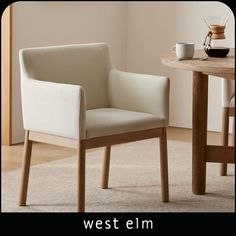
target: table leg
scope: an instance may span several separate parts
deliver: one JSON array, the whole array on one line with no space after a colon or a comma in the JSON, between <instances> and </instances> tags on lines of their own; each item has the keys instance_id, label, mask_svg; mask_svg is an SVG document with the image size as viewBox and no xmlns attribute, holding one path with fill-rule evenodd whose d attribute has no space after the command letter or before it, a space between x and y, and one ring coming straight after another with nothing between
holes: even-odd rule
<instances>
[{"instance_id":1,"label":"table leg","mask_svg":"<svg viewBox=\"0 0 236 236\"><path fill-rule=\"evenodd\" d=\"M192 190L194 194L204 194L206 185L206 168L205 153L205 149L207 142L207 115L208 93L208 76L203 74L200 72L193 72L193 97L192 130Z\"/></svg>"}]
</instances>

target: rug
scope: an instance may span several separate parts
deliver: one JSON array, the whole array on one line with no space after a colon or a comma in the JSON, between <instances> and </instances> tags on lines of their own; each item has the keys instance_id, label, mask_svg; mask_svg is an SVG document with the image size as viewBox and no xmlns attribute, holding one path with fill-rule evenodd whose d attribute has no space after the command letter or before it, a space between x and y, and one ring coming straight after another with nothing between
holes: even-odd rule
<instances>
[{"instance_id":1,"label":"rug","mask_svg":"<svg viewBox=\"0 0 236 236\"><path fill-rule=\"evenodd\" d=\"M235 182L234 165L228 165L228 176L224 177L219 175L219 164L215 163L211 163L207 164L207 186L205 195L194 195L192 192L192 185L191 144L189 143L174 141L168 141L169 182L170 202L166 203L161 202L159 145L158 139L151 139L119 145L112 146L110 169L109 189L104 190L100 188L102 165L103 149L96 149L87 152L86 167L86 212L234 212L235 208L235 197L234 186ZM17 207L21 170L16 170L2 173L2 194L1 198L2 208L2 212L76 212L76 202L77 157L69 157L64 159L48 162L31 167L27 204L27 207Z\"/></svg>"}]
</instances>

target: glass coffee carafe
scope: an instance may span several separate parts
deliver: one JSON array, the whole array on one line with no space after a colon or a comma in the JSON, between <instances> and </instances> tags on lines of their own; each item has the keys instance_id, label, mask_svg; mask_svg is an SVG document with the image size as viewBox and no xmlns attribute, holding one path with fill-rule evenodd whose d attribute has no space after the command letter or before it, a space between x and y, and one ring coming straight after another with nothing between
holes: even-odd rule
<instances>
[{"instance_id":1,"label":"glass coffee carafe","mask_svg":"<svg viewBox=\"0 0 236 236\"><path fill-rule=\"evenodd\" d=\"M224 31L226 26L226 24L229 18L228 17L226 18L222 16L213 16L209 17L204 17L204 20L207 25L209 30L205 38L204 44L204 49L206 53L209 57L226 57L229 52L229 48L223 46L225 37Z\"/></svg>"}]
</instances>

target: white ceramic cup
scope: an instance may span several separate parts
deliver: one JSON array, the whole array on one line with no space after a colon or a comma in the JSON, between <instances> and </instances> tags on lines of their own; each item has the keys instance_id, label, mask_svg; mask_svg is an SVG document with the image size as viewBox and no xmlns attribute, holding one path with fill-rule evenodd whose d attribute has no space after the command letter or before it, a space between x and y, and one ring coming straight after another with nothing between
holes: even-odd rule
<instances>
[{"instance_id":1,"label":"white ceramic cup","mask_svg":"<svg viewBox=\"0 0 236 236\"><path fill-rule=\"evenodd\" d=\"M176 55L179 60L188 59L189 59L193 58L194 54L194 43L179 42L177 43L172 47L172 51L176 53Z\"/></svg>"}]
</instances>

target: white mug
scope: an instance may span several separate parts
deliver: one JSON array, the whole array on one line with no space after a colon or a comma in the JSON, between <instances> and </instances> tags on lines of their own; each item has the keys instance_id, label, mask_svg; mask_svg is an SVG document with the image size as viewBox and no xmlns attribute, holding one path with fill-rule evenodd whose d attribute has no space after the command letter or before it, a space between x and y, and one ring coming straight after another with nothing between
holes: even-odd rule
<instances>
[{"instance_id":1,"label":"white mug","mask_svg":"<svg viewBox=\"0 0 236 236\"><path fill-rule=\"evenodd\" d=\"M176 53L176 55L179 60L188 59L189 59L193 58L194 54L194 43L179 42L177 43L172 47L172 51Z\"/></svg>"}]
</instances>

